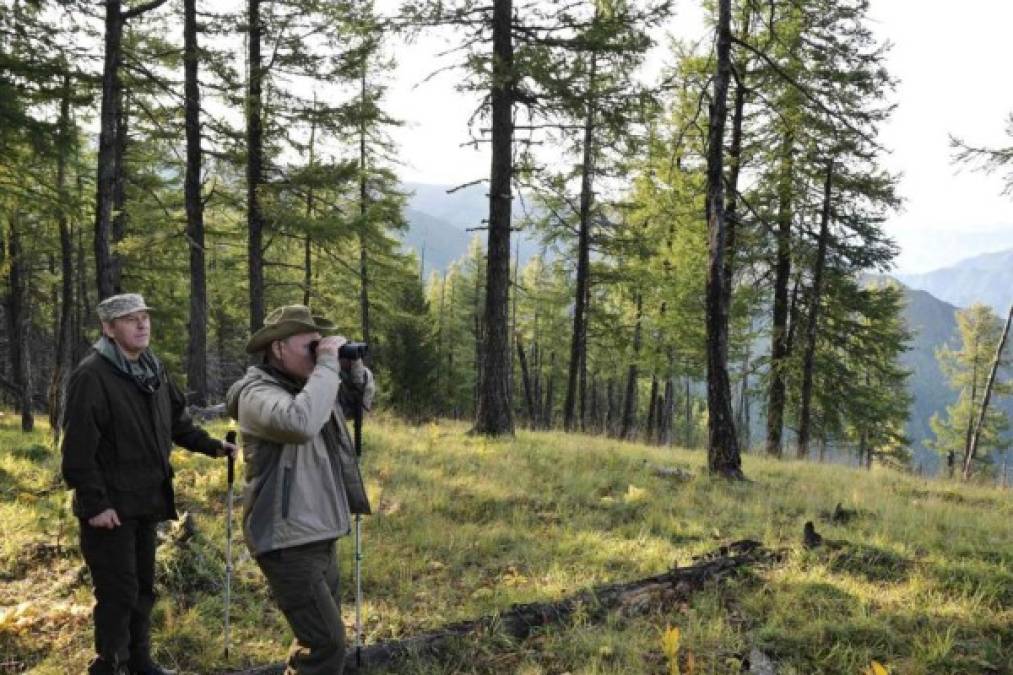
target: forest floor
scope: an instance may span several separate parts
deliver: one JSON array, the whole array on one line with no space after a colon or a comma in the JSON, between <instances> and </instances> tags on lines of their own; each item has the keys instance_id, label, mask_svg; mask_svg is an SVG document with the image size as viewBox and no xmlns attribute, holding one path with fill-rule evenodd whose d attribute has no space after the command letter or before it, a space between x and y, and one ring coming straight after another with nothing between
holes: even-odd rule
<instances>
[{"instance_id":1,"label":"forest floor","mask_svg":"<svg viewBox=\"0 0 1013 675\"><path fill-rule=\"evenodd\" d=\"M706 476L704 452L656 447L582 435L521 431L510 441L468 436L466 424L443 421L416 427L383 415L365 423L363 468L375 513L363 521L363 582L366 643L395 640L509 609L515 603L556 601L592 587L657 575L736 540L751 538L780 553L778 560L750 566L683 596L665 595L645 605L602 613L575 611L564 624L537 629L521 640L490 630L461 638L437 659L419 657L391 668L401 673L671 673L672 653L684 673L774 672L757 664L768 659L779 673L861 673L877 662L893 673L1012 673L1013 658L1013 494L998 488L919 478L884 469L864 470L746 455L743 469L752 482L730 483ZM0 672L81 673L91 656L91 591L77 546L77 528L59 472L59 458L42 423L33 435L23 435L13 414L0 415ZM291 634L270 599L263 578L241 542L236 505L231 654L223 657L223 601L226 475L224 462L180 451L173 456L180 513L190 513L196 532L186 540L170 528L158 554L159 599L154 611L156 659L185 673L215 673L280 662ZM340 542L346 633L353 639L352 537ZM803 523L811 520L827 542L813 550L802 546ZM692 472L690 480L657 474L658 466ZM679 628L679 645L662 646L667 627ZM844 522L831 516L837 504L855 512Z\"/></svg>"}]
</instances>

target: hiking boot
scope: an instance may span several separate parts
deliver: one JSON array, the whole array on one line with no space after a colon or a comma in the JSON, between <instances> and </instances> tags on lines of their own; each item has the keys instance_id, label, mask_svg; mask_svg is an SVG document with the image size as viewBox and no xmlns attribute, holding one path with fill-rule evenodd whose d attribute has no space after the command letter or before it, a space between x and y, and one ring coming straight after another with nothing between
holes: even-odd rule
<instances>
[{"instance_id":1,"label":"hiking boot","mask_svg":"<svg viewBox=\"0 0 1013 675\"><path fill-rule=\"evenodd\" d=\"M125 666L121 665L117 666L114 663L97 656L89 665L88 672L89 675L130 675Z\"/></svg>"}]
</instances>

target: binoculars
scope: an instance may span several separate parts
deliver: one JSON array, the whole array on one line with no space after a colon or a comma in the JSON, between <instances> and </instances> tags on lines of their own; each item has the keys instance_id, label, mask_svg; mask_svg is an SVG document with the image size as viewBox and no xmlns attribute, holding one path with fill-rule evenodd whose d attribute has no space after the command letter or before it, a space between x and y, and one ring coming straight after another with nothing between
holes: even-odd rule
<instances>
[{"instance_id":1,"label":"binoculars","mask_svg":"<svg viewBox=\"0 0 1013 675\"><path fill-rule=\"evenodd\" d=\"M368 344L359 342L347 342L339 348L338 356L343 359L358 360L363 358L368 352ZM316 349L319 341L315 340L309 343L309 351L315 358L316 354Z\"/></svg>"}]
</instances>

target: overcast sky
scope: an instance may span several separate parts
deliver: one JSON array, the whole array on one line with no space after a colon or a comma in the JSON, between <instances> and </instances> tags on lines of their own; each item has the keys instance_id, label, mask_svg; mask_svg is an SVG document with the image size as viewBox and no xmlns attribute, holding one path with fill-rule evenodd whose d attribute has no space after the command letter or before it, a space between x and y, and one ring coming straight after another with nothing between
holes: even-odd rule
<instances>
[{"instance_id":1,"label":"overcast sky","mask_svg":"<svg viewBox=\"0 0 1013 675\"><path fill-rule=\"evenodd\" d=\"M881 140L891 152L884 162L890 170L902 173L900 191L906 202L902 212L892 215L886 228L902 247L897 266L903 272L925 271L951 264L971 255L1013 247L1013 198L1001 196L1002 179L953 167L947 134L953 133L976 145L1008 145L1013 143L1004 133L1005 120L1013 108L1013 86L1009 86L1008 64L1013 62L1013 46L1007 34L1013 23L1013 2L1002 0L871 0L871 14L878 34L894 43L887 66L900 83L895 95L898 107L891 121L882 130ZM435 54L453 43L425 36L412 46L396 45L393 51L399 63L390 88L389 107L392 114L412 122L395 134L404 164L400 171L405 180L454 185L488 176L489 162L486 146L477 151L460 145L468 141L467 120L477 102L454 91L455 73L424 80L440 63ZM669 32L682 38L698 38L703 32L698 0L682 0ZM653 60L668 59L660 49Z\"/></svg>"}]
</instances>

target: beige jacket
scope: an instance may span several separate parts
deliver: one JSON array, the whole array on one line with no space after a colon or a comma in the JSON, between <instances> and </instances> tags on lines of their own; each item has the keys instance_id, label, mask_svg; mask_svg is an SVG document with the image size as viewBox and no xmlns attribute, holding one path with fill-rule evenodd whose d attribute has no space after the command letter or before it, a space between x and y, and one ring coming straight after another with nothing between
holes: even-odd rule
<instances>
[{"instance_id":1,"label":"beige jacket","mask_svg":"<svg viewBox=\"0 0 1013 675\"><path fill-rule=\"evenodd\" d=\"M370 508L341 404L349 402L355 395L361 396L367 408L374 392L373 378L367 369L359 367L352 376L339 374L337 356L326 354L320 357L311 376L301 387L278 372L264 366L251 366L244 377L232 385L226 398L230 417L238 420L246 469L246 484L243 495L243 536L253 556L270 551L343 536L350 531L350 513L370 514Z\"/></svg>"}]
</instances>

